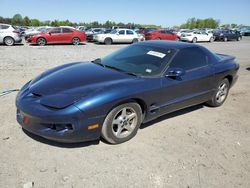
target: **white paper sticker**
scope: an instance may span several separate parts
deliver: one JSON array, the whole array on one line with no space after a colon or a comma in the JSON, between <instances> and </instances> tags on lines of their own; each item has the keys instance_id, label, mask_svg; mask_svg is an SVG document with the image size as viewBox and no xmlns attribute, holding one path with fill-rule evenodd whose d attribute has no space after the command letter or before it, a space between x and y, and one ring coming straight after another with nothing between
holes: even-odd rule
<instances>
[{"instance_id":1,"label":"white paper sticker","mask_svg":"<svg viewBox=\"0 0 250 188\"><path fill-rule=\"evenodd\" d=\"M154 51L150 51L146 53L149 55L156 56L156 57L163 58L167 55L166 54L159 52Z\"/></svg>"}]
</instances>

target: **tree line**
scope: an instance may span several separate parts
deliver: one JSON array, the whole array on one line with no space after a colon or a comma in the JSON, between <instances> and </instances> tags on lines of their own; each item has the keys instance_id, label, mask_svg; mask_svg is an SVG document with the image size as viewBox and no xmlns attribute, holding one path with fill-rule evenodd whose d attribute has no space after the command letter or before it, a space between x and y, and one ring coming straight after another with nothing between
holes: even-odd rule
<instances>
[{"instance_id":1,"label":"tree line","mask_svg":"<svg viewBox=\"0 0 250 188\"><path fill-rule=\"evenodd\" d=\"M154 28L161 28L161 25L147 24L125 23L120 22L118 23L111 21L106 21L105 23L101 23L97 21L92 22L88 23L84 22L72 22L68 20L55 20L51 21L49 20L45 21L41 21L37 19L32 19L27 16L23 17L19 14L15 14L12 18L5 18L0 16L0 23L13 24L11 25L22 26L51 26L55 27L60 26L71 26L75 27L81 25L81 26L92 27L103 27L122 26L130 28L143 28L147 27ZM187 29L202 28L218 28L220 25L220 21L212 18L202 19L191 18L186 21L186 23L182 24L179 26L175 26L175 28L183 28ZM242 25L232 24L227 24L221 25L221 27L228 28L235 28Z\"/></svg>"},{"instance_id":2,"label":"tree line","mask_svg":"<svg viewBox=\"0 0 250 188\"><path fill-rule=\"evenodd\" d=\"M92 27L107 27L118 26L122 26L130 28L152 27L159 28L162 26L151 24L152 25L144 24L128 23L124 23L120 22L118 23L111 21L106 21L105 23L101 23L97 21L92 22L88 23L84 22L72 22L68 20L55 20L51 21L49 20L45 21L41 21L37 19L31 19L27 16L23 17L19 14L15 14L12 18L5 18L0 16L0 23L10 24L18 26L51 26L55 27L60 26L71 26L75 27L81 25L81 26Z\"/></svg>"}]
</instances>

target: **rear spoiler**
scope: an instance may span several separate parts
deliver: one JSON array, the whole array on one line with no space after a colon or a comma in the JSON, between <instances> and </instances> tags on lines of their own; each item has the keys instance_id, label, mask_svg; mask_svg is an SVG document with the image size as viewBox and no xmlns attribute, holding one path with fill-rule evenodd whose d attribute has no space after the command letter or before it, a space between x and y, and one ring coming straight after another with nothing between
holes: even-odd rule
<instances>
[{"instance_id":1,"label":"rear spoiler","mask_svg":"<svg viewBox=\"0 0 250 188\"><path fill-rule=\"evenodd\" d=\"M215 56L219 59L219 62L231 61L235 60L236 57L234 56L222 54L216 53L215 52Z\"/></svg>"}]
</instances>

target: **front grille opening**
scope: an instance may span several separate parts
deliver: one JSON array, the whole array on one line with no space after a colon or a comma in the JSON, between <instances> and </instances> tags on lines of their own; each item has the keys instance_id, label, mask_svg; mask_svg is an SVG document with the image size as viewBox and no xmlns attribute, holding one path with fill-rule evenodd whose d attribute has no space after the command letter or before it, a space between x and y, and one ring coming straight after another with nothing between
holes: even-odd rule
<instances>
[{"instance_id":1,"label":"front grille opening","mask_svg":"<svg viewBox=\"0 0 250 188\"><path fill-rule=\"evenodd\" d=\"M72 124L66 123L68 124L58 123L55 123L51 124L43 124L45 127L46 125L46 127L58 132L61 131L68 131L73 130L73 128Z\"/></svg>"},{"instance_id":2,"label":"front grille opening","mask_svg":"<svg viewBox=\"0 0 250 188\"><path fill-rule=\"evenodd\" d=\"M42 95L36 93L32 93L32 96L35 97L41 97Z\"/></svg>"}]
</instances>

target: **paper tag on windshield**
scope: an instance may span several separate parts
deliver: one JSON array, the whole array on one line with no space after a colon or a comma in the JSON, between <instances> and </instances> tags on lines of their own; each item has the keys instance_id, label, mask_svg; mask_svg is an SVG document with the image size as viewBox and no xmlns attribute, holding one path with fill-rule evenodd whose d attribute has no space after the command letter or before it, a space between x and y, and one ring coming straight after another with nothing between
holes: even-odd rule
<instances>
[{"instance_id":1,"label":"paper tag on windshield","mask_svg":"<svg viewBox=\"0 0 250 188\"><path fill-rule=\"evenodd\" d=\"M156 57L163 58L167 55L166 54L154 51L150 51L146 53L149 55L156 56Z\"/></svg>"}]
</instances>

